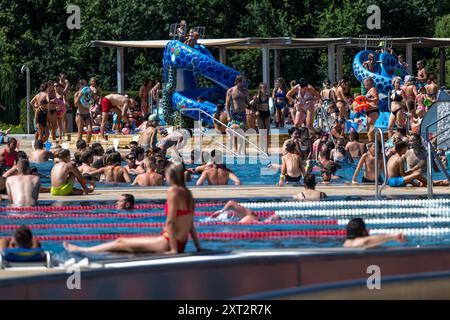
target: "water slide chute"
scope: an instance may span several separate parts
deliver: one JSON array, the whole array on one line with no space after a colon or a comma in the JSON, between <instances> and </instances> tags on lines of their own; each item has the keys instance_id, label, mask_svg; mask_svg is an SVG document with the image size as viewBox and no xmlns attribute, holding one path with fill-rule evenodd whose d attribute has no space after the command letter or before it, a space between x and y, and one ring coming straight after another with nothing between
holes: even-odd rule
<instances>
[{"instance_id":1,"label":"water slide chute","mask_svg":"<svg viewBox=\"0 0 450 320\"><path fill-rule=\"evenodd\" d=\"M202 110L211 115L215 113L217 103L223 103L225 99L226 90L234 85L235 79L239 72L222 64L216 60L205 46L201 45L192 48L176 40L172 40L166 45L163 56L163 72L165 85L163 89L163 99L166 112L187 109L197 108ZM209 87L203 88L198 86L196 79L197 76L202 76L217 84L213 87ZM183 114L196 120L199 118L199 112L193 111L184 111ZM211 118L201 113L202 120L208 124L212 124ZM196 100L201 95L206 101L201 103Z\"/></svg>"}]
</instances>

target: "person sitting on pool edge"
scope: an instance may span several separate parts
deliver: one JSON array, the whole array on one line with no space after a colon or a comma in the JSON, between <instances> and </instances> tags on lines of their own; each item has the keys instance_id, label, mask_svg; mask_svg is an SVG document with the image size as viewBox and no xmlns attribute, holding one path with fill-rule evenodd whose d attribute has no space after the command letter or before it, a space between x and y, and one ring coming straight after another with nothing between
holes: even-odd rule
<instances>
[{"instance_id":1,"label":"person sitting on pool edge","mask_svg":"<svg viewBox=\"0 0 450 320\"><path fill-rule=\"evenodd\" d=\"M54 154L51 152L44 149L44 144L42 140L36 140L34 144L35 150L31 152L30 161L36 163L41 163L49 161L49 159L54 159Z\"/></svg>"},{"instance_id":2,"label":"person sitting on pool edge","mask_svg":"<svg viewBox=\"0 0 450 320\"><path fill-rule=\"evenodd\" d=\"M395 145L395 154L388 160L387 165L388 178L387 183L390 187L404 187L410 183L417 187L418 186L426 186L426 179L422 176L420 168L414 171L404 171L404 164L405 160L403 156L404 156L408 148L408 144L404 141L398 141Z\"/></svg>"},{"instance_id":3,"label":"person sitting on pool edge","mask_svg":"<svg viewBox=\"0 0 450 320\"><path fill-rule=\"evenodd\" d=\"M360 171L364 166L364 173L362 178L361 183L366 183L375 184L375 143L372 142L367 145L368 151L361 157L353 175L352 180L352 184L358 184L357 179ZM381 145L379 142L378 155L378 183L380 184L384 183L381 174L384 170L384 164L383 162Z\"/></svg>"},{"instance_id":4,"label":"person sitting on pool edge","mask_svg":"<svg viewBox=\"0 0 450 320\"><path fill-rule=\"evenodd\" d=\"M285 146L286 150L288 153L282 156L282 160L281 171L280 177L278 185L282 187L284 183L289 184L287 183L299 184L303 175L304 177L304 169L302 165L302 160L300 155L296 151L296 145L293 141L289 141Z\"/></svg>"},{"instance_id":5,"label":"person sitting on pool edge","mask_svg":"<svg viewBox=\"0 0 450 320\"><path fill-rule=\"evenodd\" d=\"M355 218L350 220L346 227L347 232L346 239L343 246L347 248L372 248L380 245L390 241L397 241L401 243L407 242L403 233L394 234L374 235L370 236L363 219L359 218Z\"/></svg>"},{"instance_id":6,"label":"person sitting on pool edge","mask_svg":"<svg viewBox=\"0 0 450 320\"><path fill-rule=\"evenodd\" d=\"M319 191L315 190L316 184L316 180L315 176L311 174L307 174L304 179L304 187L305 191L299 193L298 195L294 195L293 198L302 201L319 201L323 199L328 198L327 197L326 193Z\"/></svg>"},{"instance_id":7,"label":"person sitting on pool edge","mask_svg":"<svg viewBox=\"0 0 450 320\"><path fill-rule=\"evenodd\" d=\"M80 195L84 194L88 194L94 191L95 185L93 182L89 182L92 188L88 188L86 179L82 176L80 172L76 167L72 165L70 157L70 151L66 149L61 149L58 154L58 157L60 161L54 165L51 171L51 189L50 191L53 196ZM73 186L76 178L81 185L84 190L75 189Z\"/></svg>"},{"instance_id":8,"label":"person sitting on pool edge","mask_svg":"<svg viewBox=\"0 0 450 320\"><path fill-rule=\"evenodd\" d=\"M162 186L164 183L164 176L157 173L156 170L157 166L155 157L148 157L143 161L145 162L146 172L138 175L132 184L132 186L148 187L151 186Z\"/></svg>"},{"instance_id":9,"label":"person sitting on pool edge","mask_svg":"<svg viewBox=\"0 0 450 320\"><path fill-rule=\"evenodd\" d=\"M119 210L133 210L134 208L135 203L135 199L133 195L131 194L122 194L116 203L116 209Z\"/></svg>"},{"instance_id":10,"label":"person sitting on pool edge","mask_svg":"<svg viewBox=\"0 0 450 320\"><path fill-rule=\"evenodd\" d=\"M144 253L183 253L190 236L193 240L197 251L201 251L200 244L194 224L195 203L192 194L186 186L184 178L184 170L182 166L178 164L170 164L165 171L166 179L171 186L168 191L167 200L165 207L165 212L167 216L165 225L160 236L151 237L129 238L119 238L114 241L91 247L80 247L64 242L64 246L67 251L96 252L128 252L135 253L139 252Z\"/></svg>"},{"instance_id":11,"label":"person sitting on pool edge","mask_svg":"<svg viewBox=\"0 0 450 320\"><path fill-rule=\"evenodd\" d=\"M30 172L30 164L28 160L24 159L19 160L16 166L18 174L7 178L6 182L6 186L9 200L12 206L16 207L35 206L37 202L39 196L40 188L41 184L39 176L33 175Z\"/></svg>"},{"instance_id":12,"label":"person sitting on pool edge","mask_svg":"<svg viewBox=\"0 0 450 320\"><path fill-rule=\"evenodd\" d=\"M26 226L22 224L15 232L13 239L6 239L4 238L0 239L0 251L3 251L9 248L15 248L34 249L42 247L38 239L34 239L31 230Z\"/></svg>"}]
</instances>

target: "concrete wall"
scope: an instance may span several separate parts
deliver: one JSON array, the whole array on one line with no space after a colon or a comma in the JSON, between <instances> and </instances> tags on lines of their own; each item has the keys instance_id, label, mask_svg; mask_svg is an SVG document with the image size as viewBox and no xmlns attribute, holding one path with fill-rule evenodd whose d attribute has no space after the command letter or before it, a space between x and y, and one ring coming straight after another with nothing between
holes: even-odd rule
<instances>
[{"instance_id":1,"label":"concrete wall","mask_svg":"<svg viewBox=\"0 0 450 320\"><path fill-rule=\"evenodd\" d=\"M220 256L211 256L202 261L171 263L163 260L153 261L153 265L107 268L82 272L81 290L67 290L66 283L68 275L64 273L14 279L7 279L0 281L0 299L224 299L289 288L367 278L367 267L374 264L381 267L382 276L402 275L450 270L450 247L428 249L424 248L414 249L387 249L363 251L347 251L332 253L312 252L284 253L279 251L267 252L266 256L238 256L225 259Z\"/></svg>"}]
</instances>

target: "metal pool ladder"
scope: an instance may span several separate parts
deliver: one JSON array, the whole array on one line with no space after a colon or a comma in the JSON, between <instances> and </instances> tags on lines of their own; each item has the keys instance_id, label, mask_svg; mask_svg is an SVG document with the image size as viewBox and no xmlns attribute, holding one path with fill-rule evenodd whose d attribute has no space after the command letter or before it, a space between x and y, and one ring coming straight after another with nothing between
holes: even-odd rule
<instances>
[{"instance_id":1,"label":"metal pool ladder","mask_svg":"<svg viewBox=\"0 0 450 320\"><path fill-rule=\"evenodd\" d=\"M434 148L432 143L429 139L430 135L429 136L429 131L432 126L436 125L436 128L438 123L443 121L447 121L447 119L450 115L449 113L426 126L425 130L427 149L427 190L428 198L431 199L433 198L433 176L432 178L433 170L433 159L439 168L445 175L448 181L450 182L450 176L446 169L440 160L435 151L440 145L450 140L450 138L447 138L442 141L438 142L436 138L446 131L441 132L437 132L437 128L436 130L436 134L433 138L436 144Z\"/></svg>"},{"instance_id":2,"label":"metal pool ladder","mask_svg":"<svg viewBox=\"0 0 450 320\"><path fill-rule=\"evenodd\" d=\"M385 188L387 181L388 177L387 172L387 166L386 155L385 150L384 137L382 129L376 127L375 132L375 196L376 200L379 200L381 196L381 191ZM379 178L378 158L380 150L379 149L379 142L380 142L383 160L384 174L384 179L383 184L379 187L378 176Z\"/></svg>"},{"instance_id":3,"label":"metal pool ladder","mask_svg":"<svg viewBox=\"0 0 450 320\"><path fill-rule=\"evenodd\" d=\"M202 123L201 114L203 114L208 117L212 119L212 121L217 123L227 128L227 132L233 135L235 135L239 137L257 149L266 159L270 161L269 155L258 147L258 146L245 137L239 133L233 130L229 129L229 127L225 124L219 120L215 118L208 113L201 109L197 108L187 108L183 109L180 109L181 114L185 111L193 111L198 112L198 120L200 124L200 138L204 136L209 138L215 142L220 145L233 154L237 156L238 154L228 147L214 138L210 135L207 134L201 130L202 127L201 124Z\"/></svg>"}]
</instances>

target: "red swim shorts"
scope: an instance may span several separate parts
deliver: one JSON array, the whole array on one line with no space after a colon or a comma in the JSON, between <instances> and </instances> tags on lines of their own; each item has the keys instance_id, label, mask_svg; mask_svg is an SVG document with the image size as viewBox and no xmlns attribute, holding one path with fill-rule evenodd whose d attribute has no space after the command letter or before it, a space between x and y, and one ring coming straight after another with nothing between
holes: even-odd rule
<instances>
[{"instance_id":1,"label":"red swim shorts","mask_svg":"<svg viewBox=\"0 0 450 320\"><path fill-rule=\"evenodd\" d=\"M107 113L114 107L110 101L105 97L103 97L101 101L101 109L102 113Z\"/></svg>"}]
</instances>

